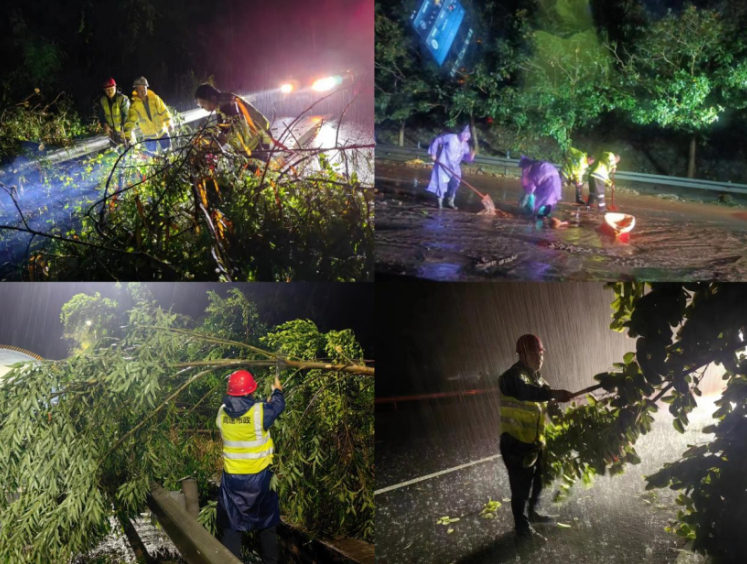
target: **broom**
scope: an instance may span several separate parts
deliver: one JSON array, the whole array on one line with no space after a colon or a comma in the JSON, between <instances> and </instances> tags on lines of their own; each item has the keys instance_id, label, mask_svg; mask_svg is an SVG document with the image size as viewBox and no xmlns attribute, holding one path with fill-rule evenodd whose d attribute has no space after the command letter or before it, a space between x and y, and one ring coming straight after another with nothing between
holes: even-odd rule
<instances>
[{"instance_id":1,"label":"broom","mask_svg":"<svg viewBox=\"0 0 747 564\"><path fill-rule=\"evenodd\" d=\"M462 178L460 178L460 182L465 185L481 198L481 202L485 209L484 212L487 215L496 215L496 211L494 203L489 195L483 194L467 182ZM458 176L448 167L442 163L436 161L436 164L442 166L453 178Z\"/></svg>"}]
</instances>

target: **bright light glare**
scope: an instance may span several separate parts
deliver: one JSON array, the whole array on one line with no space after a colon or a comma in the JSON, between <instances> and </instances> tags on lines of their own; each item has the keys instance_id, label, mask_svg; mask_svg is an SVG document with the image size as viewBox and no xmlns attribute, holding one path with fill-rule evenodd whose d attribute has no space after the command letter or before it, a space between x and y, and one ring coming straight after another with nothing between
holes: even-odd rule
<instances>
[{"instance_id":1,"label":"bright light glare","mask_svg":"<svg viewBox=\"0 0 747 564\"><path fill-rule=\"evenodd\" d=\"M92 321L91 320L87 320L86 323L87 326L91 326L92 325Z\"/></svg>"},{"instance_id":2,"label":"bright light glare","mask_svg":"<svg viewBox=\"0 0 747 564\"><path fill-rule=\"evenodd\" d=\"M289 83L288 83L281 85L280 89L282 93L287 94L291 93L293 90L293 85Z\"/></svg>"},{"instance_id":3,"label":"bright light glare","mask_svg":"<svg viewBox=\"0 0 747 564\"><path fill-rule=\"evenodd\" d=\"M342 83L342 78L338 76L332 77L326 77L315 81L312 86L312 90L319 92L328 91L332 89L337 85Z\"/></svg>"}]
</instances>

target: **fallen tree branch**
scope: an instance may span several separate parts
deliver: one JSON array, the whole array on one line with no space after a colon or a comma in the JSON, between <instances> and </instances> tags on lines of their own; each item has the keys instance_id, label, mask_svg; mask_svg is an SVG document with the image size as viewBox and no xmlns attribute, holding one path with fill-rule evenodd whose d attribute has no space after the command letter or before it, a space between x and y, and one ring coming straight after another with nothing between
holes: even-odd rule
<instances>
[{"instance_id":1,"label":"fallen tree branch","mask_svg":"<svg viewBox=\"0 0 747 564\"><path fill-rule=\"evenodd\" d=\"M373 367L351 364L339 364L305 361L293 361L280 358L283 367L314 370L313 369L344 372L366 376L375 376L375 371ZM199 367L204 366L226 367L245 366L263 366L268 367L277 365L277 361L273 361L244 359L228 360L223 359L221 360L185 362L172 365L175 368Z\"/></svg>"}]
</instances>

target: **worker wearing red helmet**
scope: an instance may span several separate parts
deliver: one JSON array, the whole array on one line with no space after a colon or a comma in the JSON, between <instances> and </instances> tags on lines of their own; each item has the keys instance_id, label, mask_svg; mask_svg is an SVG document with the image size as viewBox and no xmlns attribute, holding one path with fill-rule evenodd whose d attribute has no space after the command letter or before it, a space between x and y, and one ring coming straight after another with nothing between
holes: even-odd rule
<instances>
[{"instance_id":1,"label":"worker wearing red helmet","mask_svg":"<svg viewBox=\"0 0 747 564\"><path fill-rule=\"evenodd\" d=\"M508 472L511 491L511 503L517 536L523 538L535 536L542 538L532 527L531 523L545 523L553 521L550 517L536 513L536 508L542 488L542 474L544 459L544 433L546 413L546 403L552 400L566 402L572 399L571 393L565 390L552 390L539 373L544 359L544 347L538 336L527 334L518 339L516 350L519 356L519 361L499 377L501 408L501 426L500 451Z\"/></svg>"},{"instance_id":2,"label":"worker wearing red helmet","mask_svg":"<svg viewBox=\"0 0 747 564\"><path fill-rule=\"evenodd\" d=\"M109 78L102 85L104 95L99 99L98 114L99 122L112 143L116 146L124 143L123 133L125 124L130 106L130 102L127 96L118 91L116 82L113 78Z\"/></svg>"},{"instance_id":3,"label":"worker wearing red helmet","mask_svg":"<svg viewBox=\"0 0 747 564\"><path fill-rule=\"evenodd\" d=\"M241 560L241 543L243 532L257 530L262 559L265 564L275 564L280 561L275 528L280 519L278 495L269 488L273 474L270 468L274 451L274 444L270 435L270 427L285 408L285 402L280 381L276 375L270 399L266 402L258 401L253 398L257 385L251 373L240 369L229 376L227 393L218 412L216 424L222 436L224 466L219 495L217 515L217 526L222 530L221 543Z\"/></svg>"}]
</instances>

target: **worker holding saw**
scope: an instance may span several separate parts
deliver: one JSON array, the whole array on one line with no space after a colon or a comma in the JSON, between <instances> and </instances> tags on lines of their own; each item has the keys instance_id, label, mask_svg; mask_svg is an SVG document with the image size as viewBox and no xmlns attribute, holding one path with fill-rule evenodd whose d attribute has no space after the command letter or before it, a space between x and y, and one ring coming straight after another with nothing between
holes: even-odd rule
<instances>
[{"instance_id":1,"label":"worker holding saw","mask_svg":"<svg viewBox=\"0 0 747 564\"><path fill-rule=\"evenodd\" d=\"M245 370L238 370L229 376L227 393L218 412L216 424L222 436L224 468L221 481L217 512L217 524L222 533L220 542L241 560L242 532L257 530L263 564L275 564L279 562L279 552L275 528L280 520L278 494L269 488L273 474L270 468L273 459L274 445L269 429L285 408L285 402L278 374L272 387L272 394L267 402L258 401L252 396L258 387L251 373Z\"/></svg>"},{"instance_id":2,"label":"worker holding saw","mask_svg":"<svg viewBox=\"0 0 747 564\"><path fill-rule=\"evenodd\" d=\"M542 476L544 461L544 432L548 401L569 402L573 396L568 390L554 390L544 381L539 372L543 364L545 350L538 336L527 334L518 339L516 349L520 360L499 377L501 424L500 451L508 473L511 491L511 504L517 538L544 538L532 528L531 524L552 522L552 518L538 513L536 509L542 488Z\"/></svg>"},{"instance_id":3,"label":"worker holding saw","mask_svg":"<svg viewBox=\"0 0 747 564\"><path fill-rule=\"evenodd\" d=\"M621 157L611 152L602 152L590 167L589 186L589 198L586 205L591 206L596 198L599 213L606 213L605 191L606 187L611 187L614 191L614 174Z\"/></svg>"},{"instance_id":4,"label":"worker holding saw","mask_svg":"<svg viewBox=\"0 0 747 564\"><path fill-rule=\"evenodd\" d=\"M427 190L437 195L439 209L443 208L443 201L446 197L448 207L457 210L454 202L457 190L461 182L461 173L460 164L463 160L467 162L473 162L475 157L475 149L470 148L469 141L471 137L470 127L466 126L460 134L450 133L445 133L435 138L431 144L428 151L435 164Z\"/></svg>"},{"instance_id":5,"label":"worker holding saw","mask_svg":"<svg viewBox=\"0 0 747 564\"><path fill-rule=\"evenodd\" d=\"M112 145L116 147L125 143L123 135L125 123L128 116L130 105L129 98L117 90L117 84L113 78L110 78L104 82L102 86L104 94L100 99L97 109L97 116L102 127L105 133L109 138Z\"/></svg>"}]
</instances>

